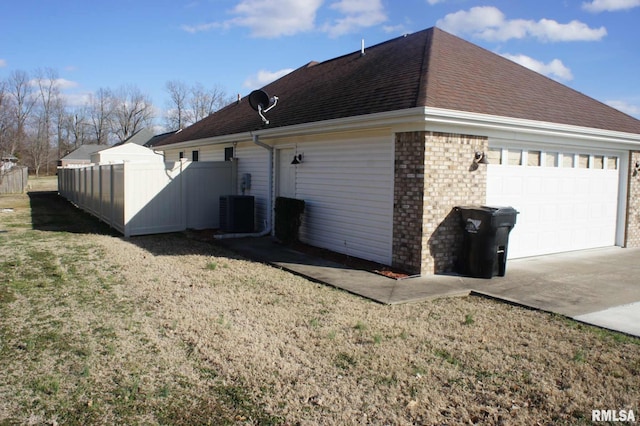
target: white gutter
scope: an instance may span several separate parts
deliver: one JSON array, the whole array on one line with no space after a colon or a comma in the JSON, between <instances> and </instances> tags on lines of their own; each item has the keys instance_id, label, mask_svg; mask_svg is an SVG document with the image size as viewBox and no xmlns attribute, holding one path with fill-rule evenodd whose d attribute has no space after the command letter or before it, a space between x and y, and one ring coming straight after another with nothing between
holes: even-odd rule
<instances>
[{"instance_id":1,"label":"white gutter","mask_svg":"<svg viewBox=\"0 0 640 426\"><path fill-rule=\"evenodd\" d=\"M276 137L280 138L325 133L329 129L333 132L378 128L391 128L392 132L417 131L439 131L460 133L460 126L468 128L475 135L526 141L531 137L547 136L561 140L578 139L582 141L611 144L611 148L624 150L635 149L640 145L640 134L622 132L555 123L459 111L429 107L414 107L414 108L313 122L281 127L262 129L255 132L247 132L192 140L155 148L158 149L178 149L209 144L222 144L253 139L255 144L256 133L265 137Z\"/></svg>"},{"instance_id":2,"label":"white gutter","mask_svg":"<svg viewBox=\"0 0 640 426\"><path fill-rule=\"evenodd\" d=\"M464 126L482 130L473 134L483 133L489 136L506 138L512 140L528 140L527 135L554 137L560 139L577 139L599 143L608 143L611 148L628 150L640 146L640 134L639 134L585 127L580 126L523 119L435 108L424 108L425 130L433 130L434 126L440 125L445 127L454 126L460 132L459 126Z\"/></svg>"},{"instance_id":3,"label":"white gutter","mask_svg":"<svg viewBox=\"0 0 640 426\"><path fill-rule=\"evenodd\" d=\"M268 181L268 192L267 213L267 217L263 230L255 233L243 233L221 234L213 236L216 239L226 239L252 237L262 237L270 234L272 227L272 217L273 195L273 158L274 148L271 146L260 141L258 134L252 134L252 139L254 144L268 150L269 152Z\"/></svg>"}]
</instances>

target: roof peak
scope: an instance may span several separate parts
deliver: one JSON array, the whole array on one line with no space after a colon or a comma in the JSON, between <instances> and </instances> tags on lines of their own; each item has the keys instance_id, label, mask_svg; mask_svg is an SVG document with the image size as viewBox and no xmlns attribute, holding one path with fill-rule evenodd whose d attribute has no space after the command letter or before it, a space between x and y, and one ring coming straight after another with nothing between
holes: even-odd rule
<instances>
[{"instance_id":1,"label":"roof peak","mask_svg":"<svg viewBox=\"0 0 640 426\"><path fill-rule=\"evenodd\" d=\"M280 97L279 107L270 113L270 128L421 107L431 107L457 111L540 121L640 134L640 121L544 76L436 27L397 37L368 47L364 56L359 49L323 62L312 61L262 88L268 93ZM262 120L249 106L245 97L161 142L165 144L248 132L263 128Z\"/></svg>"}]
</instances>

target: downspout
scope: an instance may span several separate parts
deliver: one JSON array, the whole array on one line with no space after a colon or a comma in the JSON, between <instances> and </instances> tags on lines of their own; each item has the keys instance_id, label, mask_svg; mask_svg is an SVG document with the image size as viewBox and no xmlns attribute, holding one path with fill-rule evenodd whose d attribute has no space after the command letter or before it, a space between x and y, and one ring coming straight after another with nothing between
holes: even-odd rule
<instances>
[{"instance_id":1,"label":"downspout","mask_svg":"<svg viewBox=\"0 0 640 426\"><path fill-rule=\"evenodd\" d=\"M263 230L255 233L235 233L214 235L214 239L225 239L249 237L262 237L270 234L271 232L273 197L273 164L274 148L271 146L260 141L258 135L252 133L253 143L256 145L266 149L269 151L268 179L268 187L267 218L265 221L265 225Z\"/></svg>"}]
</instances>

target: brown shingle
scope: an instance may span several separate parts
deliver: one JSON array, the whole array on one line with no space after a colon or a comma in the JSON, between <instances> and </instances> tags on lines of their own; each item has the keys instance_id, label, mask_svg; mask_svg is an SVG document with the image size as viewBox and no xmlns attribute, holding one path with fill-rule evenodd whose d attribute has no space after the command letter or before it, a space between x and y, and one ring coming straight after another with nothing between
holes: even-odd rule
<instances>
[{"instance_id":1,"label":"brown shingle","mask_svg":"<svg viewBox=\"0 0 640 426\"><path fill-rule=\"evenodd\" d=\"M280 100L277 106L267 114L271 128L424 106L573 125L640 134L640 121L511 61L436 28L432 28L369 47L363 57L359 51L320 63L311 62L263 88L270 95L277 95ZM163 141L162 145L211 137L247 132L263 128L262 121L245 98L226 107Z\"/></svg>"}]
</instances>

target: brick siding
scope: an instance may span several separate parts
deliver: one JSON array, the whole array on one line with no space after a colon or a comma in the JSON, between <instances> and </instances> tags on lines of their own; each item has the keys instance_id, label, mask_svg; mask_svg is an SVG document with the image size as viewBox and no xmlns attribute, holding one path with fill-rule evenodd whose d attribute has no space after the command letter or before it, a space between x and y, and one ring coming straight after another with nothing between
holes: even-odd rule
<instances>
[{"instance_id":1,"label":"brick siding","mask_svg":"<svg viewBox=\"0 0 640 426\"><path fill-rule=\"evenodd\" d=\"M475 152L488 150L488 142L486 137L429 132L396 133L395 146L395 169L393 245L393 264L410 272L427 275L453 271L462 240L462 232L459 223L459 215L452 209L460 205L480 205L486 202L487 167L481 164L477 170L470 170Z\"/></svg>"},{"instance_id":2,"label":"brick siding","mask_svg":"<svg viewBox=\"0 0 640 426\"><path fill-rule=\"evenodd\" d=\"M392 262L394 266L415 274L420 273L422 253L422 231L424 188L425 146L425 132L396 133L395 148L394 204Z\"/></svg>"},{"instance_id":3,"label":"brick siding","mask_svg":"<svg viewBox=\"0 0 640 426\"><path fill-rule=\"evenodd\" d=\"M629 178L627 206L627 219L625 241L625 247L634 248L640 247L640 172L635 176L633 176L635 168L636 162L640 162L640 151L633 151L630 153L629 172L628 178Z\"/></svg>"}]
</instances>

